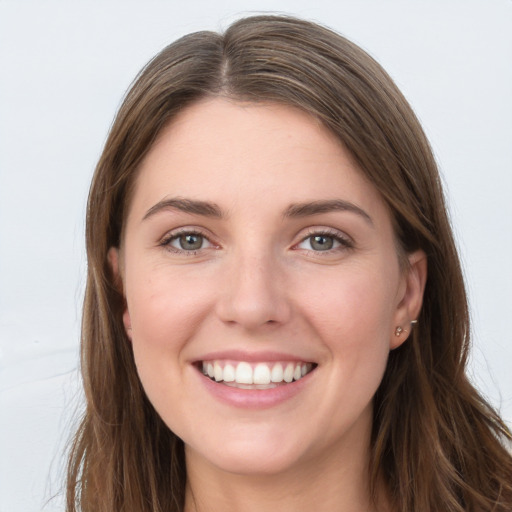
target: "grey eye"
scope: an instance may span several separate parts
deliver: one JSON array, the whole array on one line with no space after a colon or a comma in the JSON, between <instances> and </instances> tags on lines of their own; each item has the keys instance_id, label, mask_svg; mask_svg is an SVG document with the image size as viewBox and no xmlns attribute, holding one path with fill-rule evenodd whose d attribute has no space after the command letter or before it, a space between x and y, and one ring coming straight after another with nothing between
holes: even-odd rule
<instances>
[{"instance_id":1,"label":"grey eye","mask_svg":"<svg viewBox=\"0 0 512 512\"><path fill-rule=\"evenodd\" d=\"M334 241L333 237L321 235L318 235L309 237L311 248L316 251L324 251L332 249L334 246Z\"/></svg>"},{"instance_id":2,"label":"grey eye","mask_svg":"<svg viewBox=\"0 0 512 512\"><path fill-rule=\"evenodd\" d=\"M338 237L334 235L324 234L319 233L315 235L311 235L304 239L297 247L303 249L311 251L322 252L326 252L331 250L335 250L339 248L343 245L348 245L342 240Z\"/></svg>"},{"instance_id":3,"label":"grey eye","mask_svg":"<svg viewBox=\"0 0 512 512\"><path fill-rule=\"evenodd\" d=\"M191 233L183 234L179 236L172 240L171 245L177 248L185 251L189 251L198 250L202 248L205 240L202 235Z\"/></svg>"}]
</instances>

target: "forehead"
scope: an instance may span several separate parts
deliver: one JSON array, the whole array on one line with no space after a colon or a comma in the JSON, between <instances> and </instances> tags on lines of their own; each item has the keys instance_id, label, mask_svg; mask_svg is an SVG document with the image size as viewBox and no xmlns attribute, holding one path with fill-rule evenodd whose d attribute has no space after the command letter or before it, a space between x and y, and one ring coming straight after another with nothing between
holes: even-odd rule
<instances>
[{"instance_id":1,"label":"forehead","mask_svg":"<svg viewBox=\"0 0 512 512\"><path fill-rule=\"evenodd\" d=\"M254 213L269 205L284 208L290 203L343 197L372 209L384 206L379 193L363 176L351 156L338 139L314 117L296 108L277 104L262 104L242 103L220 98L203 100L185 109L163 130L142 163L135 186L134 208L148 207L168 195L211 201L231 208L252 206Z\"/></svg>"}]
</instances>

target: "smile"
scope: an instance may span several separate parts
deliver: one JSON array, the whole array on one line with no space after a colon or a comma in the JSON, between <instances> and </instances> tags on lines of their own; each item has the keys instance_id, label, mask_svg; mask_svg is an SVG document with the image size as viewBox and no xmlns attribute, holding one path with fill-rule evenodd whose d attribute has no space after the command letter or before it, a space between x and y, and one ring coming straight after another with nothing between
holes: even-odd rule
<instances>
[{"instance_id":1,"label":"smile","mask_svg":"<svg viewBox=\"0 0 512 512\"><path fill-rule=\"evenodd\" d=\"M220 360L215 360L211 361L202 361L201 368L204 375L215 381L226 385L244 389L267 389L294 382L299 380L312 371L316 365L306 362L272 362L274 363L262 362L252 363L241 361L237 362Z\"/></svg>"}]
</instances>

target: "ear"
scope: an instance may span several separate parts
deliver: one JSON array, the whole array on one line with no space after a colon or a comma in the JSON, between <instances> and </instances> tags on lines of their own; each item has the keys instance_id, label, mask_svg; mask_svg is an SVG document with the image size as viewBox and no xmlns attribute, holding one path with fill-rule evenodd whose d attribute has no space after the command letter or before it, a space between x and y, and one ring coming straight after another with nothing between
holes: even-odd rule
<instances>
[{"instance_id":1,"label":"ear","mask_svg":"<svg viewBox=\"0 0 512 512\"><path fill-rule=\"evenodd\" d=\"M391 334L390 345L391 350L400 346L409 336L416 320L420 313L423 301L423 296L427 278L427 257L423 250L418 250L408 255L408 266L404 271L403 282L400 290L399 301L394 317L395 325Z\"/></svg>"},{"instance_id":2,"label":"ear","mask_svg":"<svg viewBox=\"0 0 512 512\"><path fill-rule=\"evenodd\" d=\"M126 333L129 339L132 340L132 333L131 320L124 294L124 290L122 270L122 266L120 250L116 247L111 247L108 252L107 257L113 274L115 286L118 288L119 293L123 295L124 299L123 322Z\"/></svg>"}]
</instances>

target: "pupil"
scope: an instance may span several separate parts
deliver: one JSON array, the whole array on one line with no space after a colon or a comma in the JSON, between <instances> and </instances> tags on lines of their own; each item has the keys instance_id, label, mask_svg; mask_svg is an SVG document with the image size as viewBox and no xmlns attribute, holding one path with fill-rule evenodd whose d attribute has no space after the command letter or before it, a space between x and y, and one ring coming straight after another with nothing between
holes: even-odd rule
<instances>
[{"instance_id":1,"label":"pupil","mask_svg":"<svg viewBox=\"0 0 512 512\"><path fill-rule=\"evenodd\" d=\"M333 241L332 237L320 236L314 236L311 241L311 245L314 250L324 251L326 250L330 250L333 246Z\"/></svg>"},{"instance_id":2,"label":"pupil","mask_svg":"<svg viewBox=\"0 0 512 512\"><path fill-rule=\"evenodd\" d=\"M201 235L188 234L180 236L180 244L182 249L189 250L196 250L201 248L203 239Z\"/></svg>"}]
</instances>

